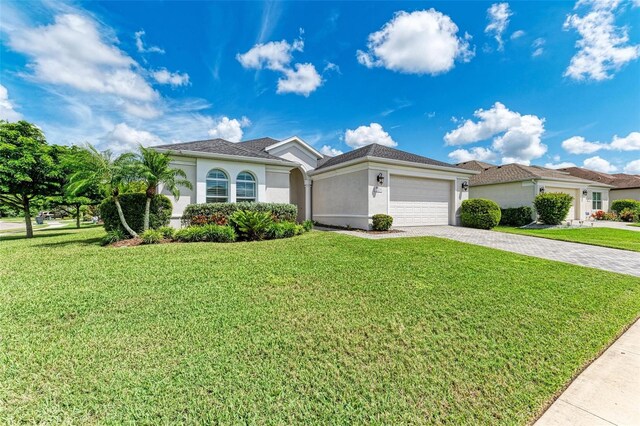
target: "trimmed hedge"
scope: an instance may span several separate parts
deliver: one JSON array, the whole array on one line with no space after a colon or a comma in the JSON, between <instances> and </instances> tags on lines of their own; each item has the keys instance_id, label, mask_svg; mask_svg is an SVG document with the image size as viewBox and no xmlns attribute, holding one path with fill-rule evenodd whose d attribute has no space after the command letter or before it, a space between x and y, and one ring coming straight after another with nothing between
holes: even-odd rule
<instances>
[{"instance_id":1,"label":"trimmed hedge","mask_svg":"<svg viewBox=\"0 0 640 426\"><path fill-rule=\"evenodd\" d=\"M126 221L131 228L138 233L143 232L144 222L144 215L146 200L146 193L128 193L119 196L120 202ZM168 197L158 194L151 200L149 225L150 229L156 229L168 225L172 211L172 204ZM111 198L104 200L99 207L100 215L104 223L104 227L107 232L114 230L119 230L126 234L128 234L122 225L119 218L115 203Z\"/></svg>"},{"instance_id":2,"label":"trimmed hedge","mask_svg":"<svg viewBox=\"0 0 640 426\"><path fill-rule=\"evenodd\" d=\"M461 221L463 226L467 227L483 229L491 229L499 224L501 217L501 211L499 205L492 200L482 199L469 199L463 201L461 205Z\"/></svg>"},{"instance_id":3,"label":"trimmed hedge","mask_svg":"<svg viewBox=\"0 0 640 426\"><path fill-rule=\"evenodd\" d=\"M623 210L627 209L636 210L640 210L640 202L632 199L619 199L621 200L616 200L611 203L611 210L619 215Z\"/></svg>"},{"instance_id":4,"label":"trimmed hedge","mask_svg":"<svg viewBox=\"0 0 640 426\"><path fill-rule=\"evenodd\" d=\"M230 226L223 226L212 224L207 225L186 227L175 232L174 237L175 240L183 242L209 242L228 243L236 241L237 237L235 230Z\"/></svg>"},{"instance_id":5,"label":"trimmed hedge","mask_svg":"<svg viewBox=\"0 0 640 426\"><path fill-rule=\"evenodd\" d=\"M501 218L499 224L505 226L510 226L519 227L527 225L533 221L533 208L526 206L511 208L507 208L501 209Z\"/></svg>"},{"instance_id":6,"label":"trimmed hedge","mask_svg":"<svg viewBox=\"0 0 640 426\"><path fill-rule=\"evenodd\" d=\"M550 225L558 225L565 219L572 205L573 199L569 194L561 193L543 193L536 196L534 200L534 205L540 221L545 224Z\"/></svg>"},{"instance_id":7,"label":"trimmed hedge","mask_svg":"<svg viewBox=\"0 0 640 426\"><path fill-rule=\"evenodd\" d=\"M289 221L295 222L297 217L298 210L296 205L285 203L267 203L245 202L239 202L237 203L216 203L194 204L188 205L183 212L182 221L182 226L186 227L193 225L192 221L201 222L203 221L202 217L207 218L213 217L217 219L211 222L217 222L221 216L228 220L233 213L240 210L245 211L267 212L271 214L274 220L278 222Z\"/></svg>"},{"instance_id":8,"label":"trimmed hedge","mask_svg":"<svg viewBox=\"0 0 640 426\"><path fill-rule=\"evenodd\" d=\"M375 231L387 231L391 228L393 221L393 217L385 214L376 214L372 216L372 229Z\"/></svg>"}]
</instances>

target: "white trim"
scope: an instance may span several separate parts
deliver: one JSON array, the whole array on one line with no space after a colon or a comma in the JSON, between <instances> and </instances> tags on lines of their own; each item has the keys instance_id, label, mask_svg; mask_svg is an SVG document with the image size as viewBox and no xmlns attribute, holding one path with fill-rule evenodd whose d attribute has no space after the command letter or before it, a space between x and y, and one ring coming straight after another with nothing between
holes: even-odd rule
<instances>
[{"instance_id":1,"label":"white trim","mask_svg":"<svg viewBox=\"0 0 640 426\"><path fill-rule=\"evenodd\" d=\"M612 186L595 182L591 182L577 181L569 179L555 178L529 178L523 179L501 182L497 182L484 184L474 184L469 186L477 187L506 184L511 183L523 182L523 187L529 185L524 185L525 182L543 182L542 185L549 184L550 186L554 186L570 188L579 188L583 189L585 185L589 188L593 187L604 188L612 188Z\"/></svg>"},{"instance_id":2,"label":"white trim","mask_svg":"<svg viewBox=\"0 0 640 426\"><path fill-rule=\"evenodd\" d=\"M378 163L390 165L406 166L411 168L422 169L428 169L444 171L457 173L461 175L475 175L481 173L478 171L469 170L451 166L452 167L425 164L407 161L395 160L372 156L366 156L331 166L322 169L310 171L309 174L314 176L337 169L364 162Z\"/></svg>"},{"instance_id":3,"label":"white trim","mask_svg":"<svg viewBox=\"0 0 640 426\"><path fill-rule=\"evenodd\" d=\"M309 151L313 153L316 157L320 159L325 158L321 153L305 142L300 137L294 136L274 144L266 147L265 150L267 152L271 150L284 145L291 142L296 141L305 148Z\"/></svg>"},{"instance_id":4,"label":"white trim","mask_svg":"<svg viewBox=\"0 0 640 426\"><path fill-rule=\"evenodd\" d=\"M239 162L246 162L262 164L284 165L298 168L299 164L285 160L280 160L261 158L234 155L211 153L198 151L180 150L175 150L160 148L153 148L159 152L168 152L175 155L190 156L199 158L218 159Z\"/></svg>"},{"instance_id":5,"label":"white trim","mask_svg":"<svg viewBox=\"0 0 640 426\"><path fill-rule=\"evenodd\" d=\"M364 215L344 214L322 214L314 213L313 216L316 217L335 217L356 218L367 218L367 219L371 218L371 215Z\"/></svg>"}]
</instances>

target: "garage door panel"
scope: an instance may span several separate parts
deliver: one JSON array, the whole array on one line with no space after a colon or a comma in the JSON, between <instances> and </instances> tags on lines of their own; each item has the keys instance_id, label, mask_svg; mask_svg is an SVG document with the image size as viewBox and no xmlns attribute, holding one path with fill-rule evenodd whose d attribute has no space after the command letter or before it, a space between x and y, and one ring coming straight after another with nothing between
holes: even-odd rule
<instances>
[{"instance_id":1,"label":"garage door panel","mask_svg":"<svg viewBox=\"0 0 640 426\"><path fill-rule=\"evenodd\" d=\"M394 225L402 226L445 225L449 224L449 214L451 185L449 181L391 175L390 183L390 198L389 213L394 219Z\"/></svg>"}]
</instances>

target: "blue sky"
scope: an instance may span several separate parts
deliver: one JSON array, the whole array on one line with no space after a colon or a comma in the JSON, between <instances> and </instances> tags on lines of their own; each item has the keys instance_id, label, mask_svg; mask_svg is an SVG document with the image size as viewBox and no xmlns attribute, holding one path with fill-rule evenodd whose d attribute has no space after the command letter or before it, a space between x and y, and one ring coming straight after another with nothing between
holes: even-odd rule
<instances>
[{"instance_id":1,"label":"blue sky","mask_svg":"<svg viewBox=\"0 0 640 426\"><path fill-rule=\"evenodd\" d=\"M640 6L637 2L600 1L562 2L287 2L283 3L143 2L118 1L81 3L41 2L8 2L0 2L0 118L12 120L23 118L39 125L52 143L67 144L88 142L120 152L137 146L221 137L234 141L266 136L282 139L296 134L324 152L345 152L373 141L449 162L477 159L497 163L518 162L553 166L570 163L609 172L640 173Z\"/></svg>"}]
</instances>

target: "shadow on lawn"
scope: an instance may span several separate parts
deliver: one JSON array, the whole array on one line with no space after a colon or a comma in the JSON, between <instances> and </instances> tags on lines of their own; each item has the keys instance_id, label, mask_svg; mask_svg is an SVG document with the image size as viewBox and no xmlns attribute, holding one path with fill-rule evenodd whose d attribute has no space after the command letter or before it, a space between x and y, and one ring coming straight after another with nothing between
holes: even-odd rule
<instances>
[{"instance_id":1,"label":"shadow on lawn","mask_svg":"<svg viewBox=\"0 0 640 426\"><path fill-rule=\"evenodd\" d=\"M92 245L100 245L101 238L88 238L81 240L68 240L64 241L47 243L37 244L38 247L62 247L74 245L81 245L85 246ZM66 235L64 234L56 234L59 235Z\"/></svg>"}]
</instances>

